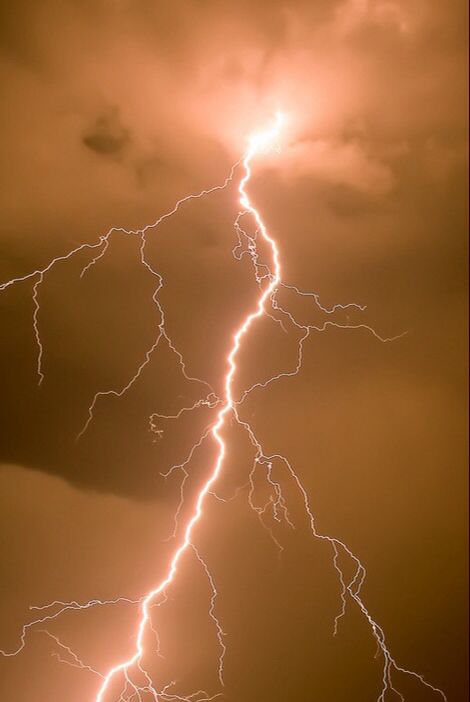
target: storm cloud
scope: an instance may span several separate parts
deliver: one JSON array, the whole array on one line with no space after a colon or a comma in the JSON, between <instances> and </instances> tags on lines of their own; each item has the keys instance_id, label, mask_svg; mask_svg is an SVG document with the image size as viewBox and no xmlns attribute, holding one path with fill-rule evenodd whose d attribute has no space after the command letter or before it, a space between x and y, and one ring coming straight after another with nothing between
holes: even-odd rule
<instances>
[{"instance_id":1,"label":"storm cloud","mask_svg":"<svg viewBox=\"0 0 470 702\"><path fill-rule=\"evenodd\" d=\"M386 337L404 335L385 345L363 331L316 334L306 345L302 376L253 396L245 408L267 445L292 457L313 499L321 527L344 537L363 555L369 571L368 595L403 663L424 673L457 701L465 695L464 568L466 265L467 243L466 4L383 0L197 2L20 0L0 5L1 161L0 280L24 276L84 242L94 243L112 227L137 230L172 209L178 198L222 183L243 152L248 135L263 127L278 109L286 116L279 152L261 158L251 190L281 248L285 281L319 293L325 305L352 302L368 307L361 319ZM12 642L28 603L64 597L92 597L97 581L100 596L111 598L124 591L137 598L149 579L149 550L164 548L147 537L155 510L155 532L171 529L171 514L179 497L179 484L160 475L185 456L185 449L203 427L206 415L163 426L161 436L149 430L149 416L195 402L206 390L183 379L173 353L163 344L127 395L100 397L87 433L77 442L95 393L124 388L154 341L159 320L152 299L155 281L140 263L138 237L115 232L106 255L80 277L93 254L84 252L45 275L38 294L45 381L38 387L32 279L0 292L2 341L1 461L8 509L3 512L7 571L2 603L11 618L2 648ZM209 529L200 535L227 597L227 628L232 627L235 653L229 664L229 702L317 699L326 702L375 700L379 674L370 638L351 613L351 632L332 644L329 629L337 603L337 586L320 546L312 554L302 535L281 569L242 501L217 515L219 544ZM236 192L229 189L188 205L149 236L148 254L165 281L160 295L170 334L194 374L219 389L229 335L255 292L249 269L233 260ZM64 699L65 670L49 689L53 666L45 640L27 660L36 674L27 682L21 661L3 662L6 700L20 702L31 699L33 678L35 702ZM95 560L58 565L45 545L43 561L25 547L36 524L41 534L62 528L75 553L96 546L115 555L147 534L133 560L101 569ZM272 370L293 366L297 345L274 324L247 346L238 392ZM227 495L249 459L243 446L230 464ZM210 656L206 648L186 664L192 681ZM67 701L83 700L88 689L80 676ZM85 511L92 516L79 544L75 525ZM278 604L288 597L312 608L286 611ZM170 651L179 649L169 622L162 624ZM66 631L86 649L89 644L72 621ZM110 657L95 645L89 650L104 668ZM117 627L126 638L132 632L125 612ZM409 700L432 699L410 685ZM347 684L334 679L339 659ZM189 637L179 614L178 633ZM243 565L259 568L258 581ZM25 586L17 591L13 570ZM47 575L62 566L61 578ZM108 619L104 631L118 631Z\"/></svg>"}]
</instances>

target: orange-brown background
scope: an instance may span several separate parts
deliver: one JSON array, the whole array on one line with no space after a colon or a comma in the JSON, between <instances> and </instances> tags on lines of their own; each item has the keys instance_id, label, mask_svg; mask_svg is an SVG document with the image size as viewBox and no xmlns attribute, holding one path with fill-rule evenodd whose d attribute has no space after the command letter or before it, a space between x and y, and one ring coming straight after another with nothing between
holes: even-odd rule
<instances>
[{"instance_id":1,"label":"orange-brown background","mask_svg":"<svg viewBox=\"0 0 470 702\"><path fill-rule=\"evenodd\" d=\"M386 336L409 333L385 346L363 331L331 331L308 340L302 374L253 397L244 409L269 450L288 454L309 490L320 530L342 538L361 556L368 570L364 598L385 630L398 662L423 674L456 702L466 699L465 315L466 269L466 12L464 3L345 0L341 2L161 2L118 0L59 2L2 2L0 67L2 94L1 280L24 274L114 226L139 227L171 208L178 197L221 182L242 151L247 133L266 124L277 107L287 115L281 154L260 164L251 191L281 249L285 280L320 293L324 304L354 301L368 306L362 320ZM78 275L88 256L57 266L40 289L45 382L37 389L30 281L1 293L2 366L1 415L2 648L13 648L30 605L57 600L138 596L161 575L171 546L164 543L178 496L178 479L165 483L158 474L182 457L206 416L166 427L163 439L154 442L146 421L151 411L173 411L197 398L198 388L182 382L170 354L159 350L140 380L124 399L104 399L97 407L95 421L79 445L74 443L94 392L124 385L154 339L156 320L151 301L152 281L138 265L137 242L115 235L108 255L81 281ZM338 587L327 548L310 541L302 525L296 535L278 532L285 549L282 561L241 497L229 505L211 504L197 540L220 588L219 614L228 636L227 698L237 702L274 701L370 702L378 697L380 671L370 633L350 607L335 639L330 632L338 604ZM150 237L149 255L166 280L162 296L170 333L186 356L190 371L218 385L231 332L255 293L248 267L231 259L236 193L230 190L189 206ZM213 633L207 623L208 591L200 572L188 557L160 622L166 661L156 673L179 677L183 689L215 685ZM1 662L1 698L9 702L91 701L96 678L56 662L50 638L33 632L24 653ZM48 627L101 671L128 652L136 614L128 607L71 616ZM295 339L264 323L243 351L239 389L294 361ZM233 431L234 453L227 466L226 494L245 479L250 460L245 442ZM435 699L412 682L398 678L410 701ZM300 526L303 518L288 479L285 488ZM204 472L211 454L208 450L194 467Z\"/></svg>"}]
</instances>

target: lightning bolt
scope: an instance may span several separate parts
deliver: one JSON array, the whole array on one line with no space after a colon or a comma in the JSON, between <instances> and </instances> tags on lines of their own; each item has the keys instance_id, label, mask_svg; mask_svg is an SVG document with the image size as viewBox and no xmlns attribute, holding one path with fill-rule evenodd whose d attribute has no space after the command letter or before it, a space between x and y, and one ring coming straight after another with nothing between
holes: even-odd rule
<instances>
[{"instance_id":1,"label":"lightning bolt","mask_svg":"<svg viewBox=\"0 0 470 702\"><path fill-rule=\"evenodd\" d=\"M304 291L283 281L279 249L247 191L256 157L275 147L283 122L282 114L278 113L271 127L252 136L242 159L235 164L222 184L180 199L170 211L140 230L112 228L95 243L82 245L54 259L45 267L0 285L0 291L22 281L33 280L33 328L38 350L37 367L39 385L44 380L42 361L44 352L39 329L39 289L47 273L57 264L91 248L96 254L81 270L81 278L104 257L109 247L111 235L117 231L140 239L140 259L143 266L157 280L152 298L159 317L155 339L135 373L121 388L96 392L90 406L87 419L77 438L81 437L92 420L95 406L100 397L107 395L122 396L141 375L162 338L176 356L185 379L206 386L208 393L188 407L183 407L173 414L153 413L150 418L150 430L161 437L160 421L179 420L184 413L205 409L216 414L182 461L163 474L166 478L179 471L183 476L180 486L180 500L175 514L172 538L176 539L185 501L185 486L189 476L189 465L196 451L211 437L216 449L216 456L205 480L198 490L194 504L182 529L182 537L175 547L164 576L152 589L139 599L123 597L107 600L94 599L84 603L58 601L30 608L41 612L37 618L23 626L19 646L13 652L1 651L4 656L16 655L24 648L28 633L35 627L55 620L66 611L124 604L139 607L134 648L126 659L115 664L104 674L86 663L55 635L44 629L35 629L51 638L65 658L55 654L60 661L98 676L101 681L93 702L111 702L111 691L120 682L120 694L113 702L141 702L143 694L149 694L155 702L207 702L220 696L202 690L183 696L174 691L175 681L170 681L157 690L143 664L146 652L144 639L149 629L156 635L157 655L161 656L159 635L152 623L151 610L166 603L168 590L177 576L181 560L189 551L194 554L208 581L211 594L208 614L214 624L219 647L218 676L222 688L224 684L225 633L216 613L217 589L209 568L193 541L195 529L202 518L208 496L223 502L234 500L246 490L248 503L281 552L283 547L267 521L268 512L276 523L282 522L295 529L282 488L281 473L286 474L298 490L313 537L329 544L332 550L332 564L339 580L340 608L334 620L332 633L336 635L349 603L357 607L369 627L383 661L382 684L376 702L385 702L389 692L403 702L404 696L396 686L394 672L412 676L431 692L446 702L446 694L430 683L421 675L398 664L389 649L384 632L364 603L361 594L367 571L360 560L341 539L321 533L317 528L307 492L289 460L283 454L266 452L253 428L239 413L248 394L298 374L302 366L304 346L311 333L327 331L331 327L349 330L363 330L384 343L399 337L382 337L371 327L362 323L338 322L330 317L336 313L363 312L365 307L355 303L323 306L317 293ZM187 203L228 187L240 165L243 172L238 183L238 196L241 209L234 223L237 242L232 254L239 261L247 255L251 261L259 293L252 308L233 332L227 357L222 396L218 396L207 382L188 374L184 359L166 332L164 311L158 298L164 280L146 258L147 234ZM297 356L291 370L284 370L245 389L238 398L234 397L233 387L238 368L237 360L245 338L255 323L264 316L279 324L286 334L292 329L297 336ZM246 434L255 454L246 482L237 488L232 496L225 498L216 493L216 484L223 469L228 449L223 431L230 416ZM279 298L282 293L310 300L326 318L322 324L302 323ZM268 498L259 505L256 496L256 481L259 474L264 477ZM262 241L270 253L270 263L262 261L258 244ZM256 232L249 233L242 222L250 217ZM345 576L344 558L352 565L353 575Z\"/></svg>"},{"instance_id":2,"label":"lightning bolt","mask_svg":"<svg viewBox=\"0 0 470 702\"><path fill-rule=\"evenodd\" d=\"M251 164L256 154L270 145L278 134L281 122L281 118L279 114L271 130L258 134L251 138L249 147L243 160L244 175L240 181L239 188L240 203L245 210L251 213L263 238L271 249L274 268L274 274L269 276L269 281L262 292L253 311L246 316L233 336L233 343L227 358L228 371L224 383L224 402L217 415L217 419L210 432L218 448L218 452L213 468L198 494L194 511L185 528L183 540L174 553L166 576L155 588L148 593L142 603L135 652L129 659L111 668L105 677L96 697L96 702L103 702L112 681L119 672L126 675L130 668L140 662L144 654L143 639L150 616L149 609L152 602L169 587L176 575L179 563L182 557L192 544L191 540L194 528L201 518L206 498L221 472L227 448L222 432L227 416L235 407L232 389L234 379L237 369L236 361L243 337L247 334L254 321L262 316L265 310L266 302L281 280L281 270L278 247L266 228L257 209L253 206L246 191L246 186L251 176Z\"/></svg>"}]
</instances>

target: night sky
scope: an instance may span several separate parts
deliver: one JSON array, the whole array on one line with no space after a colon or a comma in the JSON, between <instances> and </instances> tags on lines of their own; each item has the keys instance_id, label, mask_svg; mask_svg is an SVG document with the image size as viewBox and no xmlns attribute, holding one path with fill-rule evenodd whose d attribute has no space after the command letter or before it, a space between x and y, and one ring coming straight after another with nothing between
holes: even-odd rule
<instances>
[{"instance_id":1,"label":"night sky","mask_svg":"<svg viewBox=\"0 0 470 702\"><path fill-rule=\"evenodd\" d=\"M261 0L252 2L133 0L19 0L0 4L1 165L0 282L27 275L83 243L96 243L112 226L136 231L170 210L181 197L222 184L246 148L248 135L270 124L276 109L286 115L278 151L259 158L249 190L281 252L284 282L318 293L323 306L352 303L364 306L330 314L285 290L278 297L304 323L368 326L392 341L383 343L365 328L313 331L305 344L300 374L252 392L240 409L268 452L287 455L309 495L318 531L345 541L368 570L362 598L384 632L397 664L421 674L453 702L467 699L466 425L467 157L466 3L416 0ZM81 278L80 273L99 250L85 250L52 268L36 291L44 380L38 388L33 277L0 291L1 366L0 385L1 650L18 649L23 625L38 616L31 608L55 601L137 600L163 578L176 541L169 540L182 476L161 477L184 458L216 414L207 406L174 420L157 420L158 435L149 424L151 413L174 414L207 395L207 386L184 378L169 346L161 343L128 393L98 398L89 428L77 442L95 393L124 389L155 340L160 319L152 298L156 280L140 262L138 237L114 232L107 253ZM335 637L332 628L342 602L330 544L312 538L296 484L282 466L274 468L296 529L276 522L268 508L265 530L249 505L246 484L254 453L240 426L229 420L225 432L229 452L217 493L229 502L209 499L194 538L219 590L216 611L226 635L224 699L228 702L375 702L380 694L383 662L366 621L350 598ZM148 235L147 257L165 281L159 294L169 336L185 358L188 374L205 380L220 396L232 334L259 294L248 259L234 260L238 169L232 186L187 204ZM29 630L19 655L0 659L1 702L94 702L102 675L133 652L139 607L129 602L67 613ZM159 689L174 679L178 693L219 692L217 639L209 613L211 591L204 571L191 551L185 557L165 605L153 611L164 658L156 656L156 637L148 635L148 669ZM298 334L266 318L254 326L239 357L235 394L296 365ZM186 488L190 506L215 457L210 441L195 454ZM415 679L398 672L393 680L408 702L443 700ZM72 649L91 670L77 668L58 641ZM267 500L262 479L256 495ZM400 699L390 691L383 702Z\"/></svg>"}]
</instances>

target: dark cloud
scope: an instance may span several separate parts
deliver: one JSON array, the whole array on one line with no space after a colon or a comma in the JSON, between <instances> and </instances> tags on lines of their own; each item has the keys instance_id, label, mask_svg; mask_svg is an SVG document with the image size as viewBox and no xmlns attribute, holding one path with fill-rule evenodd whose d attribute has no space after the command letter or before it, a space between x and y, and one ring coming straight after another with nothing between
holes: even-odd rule
<instances>
[{"instance_id":1,"label":"dark cloud","mask_svg":"<svg viewBox=\"0 0 470 702\"><path fill-rule=\"evenodd\" d=\"M85 131L82 140L84 145L97 153L106 156L122 154L130 139L129 131L122 125L117 110L112 110L106 114L99 116L91 127Z\"/></svg>"}]
</instances>

